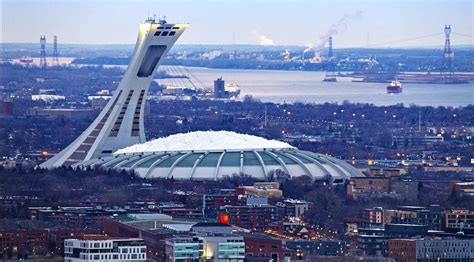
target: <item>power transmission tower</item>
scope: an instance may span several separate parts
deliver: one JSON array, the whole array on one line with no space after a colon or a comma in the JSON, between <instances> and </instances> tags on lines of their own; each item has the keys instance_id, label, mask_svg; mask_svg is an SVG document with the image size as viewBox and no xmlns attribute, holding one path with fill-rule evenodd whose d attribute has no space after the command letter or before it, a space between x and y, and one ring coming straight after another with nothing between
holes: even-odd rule
<instances>
[{"instance_id":1,"label":"power transmission tower","mask_svg":"<svg viewBox=\"0 0 474 262\"><path fill-rule=\"evenodd\" d=\"M53 63L51 63L55 66L59 66L59 62L57 44L57 36L54 36L53 49Z\"/></svg>"},{"instance_id":2,"label":"power transmission tower","mask_svg":"<svg viewBox=\"0 0 474 262\"><path fill-rule=\"evenodd\" d=\"M444 31L445 35L445 39L444 54L442 63L441 74L443 79L452 79L453 77L453 72L452 63L454 55L451 49L450 41L451 27L450 25L445 25Z\"/></svg>"},{"instance_id":3,"label":"power transmission tower","mask_svg":"<svg viewBox=\"0 0 474 262\"><path fill-rule=\"evenodd\" d=\"M44 36L40 36L40 43L41 47L40 56L40 62L39 64L41 68L45 68L47 66L46 59L46 53L45 49L46 45L46 37Z\"/></svg>"}]
</instances>

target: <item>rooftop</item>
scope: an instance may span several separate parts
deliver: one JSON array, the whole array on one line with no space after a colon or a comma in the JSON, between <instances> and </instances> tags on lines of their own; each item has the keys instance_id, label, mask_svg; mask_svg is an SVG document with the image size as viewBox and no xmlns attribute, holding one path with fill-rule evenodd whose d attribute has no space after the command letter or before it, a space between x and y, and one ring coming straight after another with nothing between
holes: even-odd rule
<instances>
[{"instance_id":1,"label":"rooftop","mask_svg":"<svg viewBox=\"0 0 474 262\"><path fill-rule=\"evenodd\" d=\"M113 155L124 154L162 152L182 151L194 152L217 151L237 151L259 149L291 149L295 148L286 143L275 140L270 140L256 136L226 131L198 131L194 132L177 134L162 138L159 138L142 144L138 144L118 150Z\"/></svg>"}]
</instances>

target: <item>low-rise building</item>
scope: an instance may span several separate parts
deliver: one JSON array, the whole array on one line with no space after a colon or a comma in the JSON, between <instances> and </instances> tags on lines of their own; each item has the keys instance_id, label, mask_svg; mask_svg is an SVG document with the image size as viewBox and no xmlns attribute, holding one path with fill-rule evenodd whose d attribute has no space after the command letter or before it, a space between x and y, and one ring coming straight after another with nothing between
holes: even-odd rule
<instances>
[{"instance_id":1,"label":"low-rise building","mask_svg":"<svg viewBox=\"0 0 474 262\"><path fill-rule=\"evenodd\" d=\"M279 185L280 186L278 182L257 182L252 186L242 186L236 189L236 194L246 195L261 196L265 196L269 198L280 198L283 196L283 192L279 189Z\"/></svg>"},{"instance_id":2,"label":"low-rise building","mask_svg":"<svg viewBox=\"0 0 474 262\"><path fill-rule=\"evenodd\" d=\"M47 207L42 209L33 209L30 214L32 219L35 218L39 221L46 222L54 222L66 228L77 229L102 229L104 218L116 215L125 214L128 212L123 209L112 209L96 207L63 207L55 209Z\"/></svg>"},{"instance_id":3,"label":"low-rise building","mask_svg":"<svg viewBox=\"0 0 474 262\"><path fill-rule=\"evenodd\" d=\"M363 251L364 255L371 256L386 256L388 251L387 252L388 241L389 239L398 238L408 238L418 236L425 236L428 231L428 227L423 225L403 224L385 224L377 227L369 228L358 228L357 242L359 246Z\"/></svg>"},{"instance_id":4,"label":"low-rise building","mask_svg":"<svg viewBox=\"0 0 474 262\"><path fill-rule=\"evenodd\" d=\"M419 224L426 225L428 226L430 230L434 230L439 231L443 230L444 226L443 224L444 220L444 209L439 205L430 205L429 207L419 210L416 211Z\"/></svg>"},{"instance_id":5,"label":"low-rise building","mask_svg":"<svg viewBox=\"0 0 474 262\"><path fill-rule=\"evenodd\" d=\"M99 234L102 232L100 230L88 229L80 229L82 230L75 229L71 229L57 228L59 229L52 230L49 232L49 236L50 244L54 244L55 248L53 251L56 254L63 256L64 254L64 241L67 239L71 239L83 237L84 235Z\"/></svg>"},{"instance_id":6,"label":"low-rise building","mask_svg":"<svg viewBox=\"0 0 474 262\"><path fill-rule=\"evenodd\" d=\"M388 257L393 258L401 262L432 261L474 261L474 239L436 238L423 238L421 239L390 239L388 242Z\"/></svg>"},{"instance_id":7,"label":"low-rise building","mask_svg":"<svg viewBox=\"0 0 474 262\"><path fill-rule=\"evenodd\" d=\"M305 212L309 209L309 202L303 200L287 199L286 199L281 202L278 202L276 205L278 211L279 219L283 219L291 217L302 217Z\"/></svg>"},{"instance_id":8,"label":"low-rise building","mask_svg":"<svg viewBox=\"0 0 474 262\"><path fill-rule=\"evenodd\" d=\"M23 258L34 255L45 255L48 251L48 230L40 229L0 229L0 257L4 259Z\"/></svg>"},{"instance_id":9,"label":"low-rise building","mask_svg":"<svg viewBox=\"0 0 474 262\"><path fill-rule=\"evenodd\" d=\"M332 240L287 240L286 243L286 248L293 250L295 250L297 254L300 254L300 259L304 259L304 261L316 261L318 257L325 256L344 256L347 252L347 247L346 242L342 241Z\"/></svg>"},{"instance_id":10,"label":"low-rise building","mask_svg":"<svg viewBox=\"0 0 474 262\"><path fill-rule=\"evenodd\" d=\"M398 208L400 209L384 209L383 212L383 219L384 223L403 224L418 224L418 221L417 214L416 210L410 209L402 209ZM424 209L421 206L420 209Z\"/></svg>"},{"instance_id":11,"label":"low-rise building","mask_svg":"<svg viewBox=\"0 0 474 262\"><path fill-rule=\"evenodd\" d=\"M391 179L387 177L356 177L352 178L347 186L347 195L352 198L357 199L359 195L364 194L385 193L390 192L391 186Z\"/></svg>"},{"instance_id":12,"label":"low-rise building","mask_svg":"<svg viewBox=\"0 0 474 262\"><path fill-rule=\"evenodd\" d=\"M245 246L242 236L231 234L198 234L194 236L184 237L174 237L166 240L166 246L165 250L166 254L166 260L171 262L180 261L188 261L229 262L240 262L245 260Z\"/></svg>"},{"instance_id":13,"label":"low-rise building","mask_svg":"<svg viewBox=\"0 0 474 262\"><path fill-rule=\"evenodd\" d=\"M147 249L143 240L139 238L111 238L105 235L85 235L77 239L68 239L64 241L65 262L94 261L146 261L147 257Z\"/></svg>"},{"instance_id":14,"label":"low-rise building","mask_svg":"<svg viewBox=\"0 0 474 262\"><path fill-rule=\"evenodd\" d=\"M362 219L364 224L383 224L384 222L384 209L381 207L373 207L375 208L371 208L362 210Z\"/></svg>"},{"instance_id":15,"label":"low-rise building","mask_svg":"<svg viewBox=\"0 0 474 262\"><path fill-rule=\"evenodd\" d=\"M220 210L220 214L224 214L228 215L229 220L229 224L234 225L248 229L253 230L259 231L263 231L267 229L270 223L278 221L277 208L272 205L249 205L247 206L223 206Z\"/></svg>"},{"instance_id":16,"label":"low-rise building","mask_svg":"<svg viewBox=\"0 0 474 262\"><path fill-rule=\"evenodd\" d=\"M61 118L82 119L94 116L97 112L96 110L88 109L66 108L42 108L34 107L28 109L27 115L31 117L36 117L57 118Z\"/></svg>"},{"instance_id":17,"label":"low-rise building","mask_svg":"<svg viewBox=\"0 0 474 262\"><path fill-rule=\"evenodd\" d=\"M252 233L240 232L239 235L243 236L245 244L245 255L246 261L252 262L253 261L273 261L277 262L284 261L294 261L298 260L296 251L286 248L282 239L272 237L264 234L258 233Z\"/></svg>"},{"instance_id":18,"label":"low-rise building","mask_svg":"<svg viewBox=\"0 0 474 262\"><path fill-rule=\"evenodd\" d=\"M207 194L203 195L203 214L208 217L216 216L215 215L215 211L219 209L221 206L230 205L236 205L237 203L237 197L236 193L233 191L231 192L222 192L218 194Z\"/></svg>"},{"instance_id":19,"label":"low-rise building","mask_svg":"<svg viewBox=\"0 0 474 262\"><path fill-rule=\"evenodd\" d=\"M395 193L399 194L402 199L405 200L413 202L417 200L418 198L418 192L419 182L414 179L410 177L393 177L391 183L391 191Z\"/></svg>"},{"instance_id":20,"label":"low-rise building","mask_svg":"<svg viewBox=\"0 0 474 262\"><path fill-rule=\"evenodd\" d=\"M474 212L471 211L466 209L453 209L451 210L446 210L445 213L445 229L449 231L464 231L473 232L474 230Z\"/></svg>"},{"instance_id":21,"label":"low-rise building","mask_svg":"<svg viewBox=\"0 0 474 262\"><path fill-rule=\"evenodd\" d=\"M453 193L460 197L467 197L474 198L474 182L451 182L451 188L453 191Z\"/></svg>"},{"instance_id":22,"label":"low-rise building","mask_svg":"<svg viewBox=\"0 0 474 262\"><path fill-rule=\"evenodd\" d=\"M365 171L365 172L367 176L372 177L381 177L379 176L386 177L394 177L399 176L403 174L403 169L395 168L370 168Z\"/></svg>"},{"instance_id":23,"label":"low-rise building","mask_svg":"<svg viewBox=\"0 0 474 262\"><path fill-rule=\"evenodd\" d=\"M203 250L204 248L202 240L197 237L187 236L189 237L174 237L166 240L165 250L166 256L166 261L199 261L203 254Z\"/></svg>"},{"instance_id":24,"label":"low-rise building","mask_svg":"<svg viewBox=\"0 0 474 262\"><path fill-rule=\"evenodd\" d=\"M444 220L445 215L443 209L438 205L430 205L429 207L411 206L401 206L396 209L384 209L381 207L376 207L368 209L364 209L362 212L362 220L360 224L368 225L391 224L415 224L428 226L429 229L438 231L443 230L445 221Z\"/></svg>"},{"instance_id":25,"label":"low-rise building","mask_svg":"<svg viewBox=\"0 0 474 262\"><path fill-rule=\"evenodd\" d=\"M436 143L440 143L444 141L444 137L442 136L429 136L409 135L407 136L393 136L393 144L400 148L405 147L405 148L420 147Z\"/></svg>"}]
</instances>

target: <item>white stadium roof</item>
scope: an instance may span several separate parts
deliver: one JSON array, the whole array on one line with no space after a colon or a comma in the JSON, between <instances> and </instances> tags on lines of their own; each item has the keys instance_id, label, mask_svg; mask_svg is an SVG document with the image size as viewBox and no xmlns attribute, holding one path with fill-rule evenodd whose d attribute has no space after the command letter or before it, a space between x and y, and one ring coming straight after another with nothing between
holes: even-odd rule
<instances>
[{"instance_id":1,"label":"white stadium roof","mask_svg":"<svg viewBox=\"0 0 474 262\"><path fill-rule=\"evenodd\" d=\"M118 150L113 155L126 154L143 153L162 152L179 151L183 152L188 151L200 152L213 151L233 151L267 149L290 149L295 148L288 144L275 140L269 140L256 136L226 131L198 131L194 132L177 134L162 138L159 138L142 144L138 144Z\"/></svg>"}]
</instances>

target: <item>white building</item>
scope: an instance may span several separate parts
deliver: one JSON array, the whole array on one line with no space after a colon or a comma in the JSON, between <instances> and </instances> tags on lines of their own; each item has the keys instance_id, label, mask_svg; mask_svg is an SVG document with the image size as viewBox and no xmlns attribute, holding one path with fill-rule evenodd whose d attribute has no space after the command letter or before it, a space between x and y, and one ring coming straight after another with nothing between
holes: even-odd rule
<instances>
[{"instance_id":1,"label":"white building","mask_svg":"<svg viewBox=\"0 0 474 262\"><path fill-rule=\"evenodd\" d=\"M143 239L135 238L110 238L106 236L100 236L96 235L88 236L87 235L82 239L66 239L64 242L65 262L92 261L146 261L147 253L147 249Z\"/></svg>"}]
</instances>

